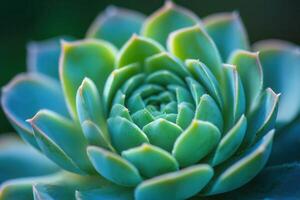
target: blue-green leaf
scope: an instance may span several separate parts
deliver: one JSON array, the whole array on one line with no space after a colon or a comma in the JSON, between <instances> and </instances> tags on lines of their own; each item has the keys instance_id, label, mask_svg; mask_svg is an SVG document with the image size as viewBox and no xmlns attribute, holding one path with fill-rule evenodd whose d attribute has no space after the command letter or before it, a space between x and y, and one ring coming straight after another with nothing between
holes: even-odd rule
<instances>
[{"instance_id":1,"label":"blue-green leaf","mask_svg":"<svg viewBox=\"0 0 300 200\"><path fill-rule=\"evenodd\" d=\"M141 146L127 150L122 152L122 157L124 158L134 165L139 171L142 176L146 178L151 178L165 173L175 171L179 169L178 164L174 157L167 152L160 148L147 144L146 144L141 145Z\"/></svg>"},{"instance_id":2,"label":"blue-green leaf","mask_svg":"<svg viewBox=\"0 0 300 200\"><path fill-rule=\"evenodd\" d=\"M40 148L47 157L63 168L77 173L92 172L91 165L85 152L87 145L87 141L84 137L78 126L71 121L51 111L47 110L40 110L32 119L28 120L33 128L35 137L38 143Z\"/></svg>"},{"instance_id":3,"label":"blue-green leaf","mask_svg":"<svg viewBox=\"0 0 300 200\"><path fill-rule=\"evenodd\" d=\"M156 54L146 59L145 64L145 69L147 73L150 73L161 70L167 70L173 72L182 78L183 78L189 75L189 74L182 62L178 59L169 53L165 52L161 52L163 53Z\"/></svg>"},{"instance_id":4,"label":"blue-green leaf","mask_svg":"<svg viewBox=\"0 0 300 200\"><path fill-rule=\"evenodd\" d=\"M221 69L222 65L221 57L215 44L211 38L201 26L197 25L192 27L180 29L171 33L168 39L168 50L173 54L182 60L191 59L198 59L206 65L212 72L216 76L218 81L222 77L222 73Z\"/></svg>"},{"instance_id":5,"label":"blue-green leaf","mask_svg":"<svg viewBox=\"0 0 300 200\"><path fill-rule=\"evenodd\" d=\"M260 52L259 57L261 61L264 73L265 83L264 87L270 87L277 93L282 93L281 99L279 103L279 108L277 120L282 125L286 124L299 115L300 109L300 94L298 86L300 83L299 75L300 73L300 47L291 43L285 41L275 40L269 40L265 41L261 41L254 44L254 49Z\"/></svg>"},{"instance_id":6,"label":"blue-green leaf","mask_svg":"<svg viewBox=\"0 0 300 200\"><path fill-rule=\"evenodd\" d=\"M221 134L216 126L208 122L200 121L195 119L186 130L179 136L174 145L172 153L180 165L180 166L185 167L196 163L210 153L216 146L220 140Z\"/></svg>"},{"instance_id":7,"label":"blue-green leaf","mask_svg":"<svg viewBox=\"0 0 300 200\"><path fill-rule=\"evenodd\" d=\"M128 186L134 186L141 182L142 180L137 169L131 164L118 155L114 153L105 150L98 147L93 146L89 146L87 149L88 154L91 161L95 168L102 176L115 183L119 185Z\"/></svg>"},{"instance_id":8,"label":"blue-green leaf","mask_svg":"<svg viewBox=\"0 0 300 200\"><path fill-rule=\"evenodd\" d=\"M76 103L77 113L81 126L83 122L87 120L91 121L97 125L101 130L101 133L102 131L104 137L108 140L109 136L108 136L106 119L105 112L103 108L103 104L102 99L99 94L97 88L95 84L92 80L88 78L84 78L84 79L77 91L76 98Z\"/></svg>"},{"instance_id":9,"label":"blue-green leaf","mask_svg":"<svg viewBox=\"0 0 300 200\"><path fill-rule=\"evenodd\" d=\"M222 165L220 169L216 169L216 173L213 180L205 190L204 194L210 195L217 194L230 191L240 187L248 182L256 176L261 170L265 165L268 159L271 152L273 138L274 134L274 130L272 130L262 138L262 139L249 149L236 158L229 160L226 164Z\"/></svg>"},{"instance_id":10,"label":"blue-green leaf","mask_svg":"<svg viewBox=\"0 0 300 200\"><path fill-rule=\"evenodd\" d=\"M213 98L206 94L204 94L200 99L200 101L198 105L197 106L195 113L195 119L205 121L211 122L213 124L218 128L221 133L223 129L223 119L222 114L216 103Z\"/></svg>"},{"instance_id":11,"label":"blue-green leaf","mask_svg":"<svg viewBox=\"0 0 300 200\"><path fill-rule=\"evenodd\" d=\"M258 53L253 53L246 51L242 50L238 50L234 52L233 52L228 60L228 63L235 65L242 82L242 83L245 93L247 109L246 108L247 112L251 111L255 105L255 100L257 99L263 88L263 73L261 64L259 58Z\"/></svg>"},{"instance_id":12,"label":"blue-green leaf","mask_svg":"<svg viewBox=\"0 0 300 200\"><path fill-rule=\"evenodd\" d=\"M29 124L24 121L32 117L41 109L47 109L52 110L62 115L67 117L69 116L67 108L64 100L62 91L60 87L59 82L49 77L45 76L41 74L22 74L17 76L7 85L3 88L1 98L1 104L4 112L14 127L18 132L22 138L33 146L39 149L39 148L33 136L32 130Z\"/></svg>"},{"instance_id":13,"label":"blue-green leaf","mask_svg":"<svg viewBox=\"0 0 300 200\"><path fill-rule=\"evenodd\" d=\"M61 47L60 42L62 39L67 40L72 40L72 38L63 36L61 37L57 37L53 38L43 41L34 41L30 42L27 46L27 67L28 71L36 73L41 73L43 74L51 77L57 79L59 78L59 58L61 51Z\"/></svg>"},{"instance_id":14,"label":"blue-green leaf","mask_svg":"<svg viewBox=\"0 0 300 200\"><path fill-rule=\"evenodd\" d=\"M99 40L95 40L89 39L90 40L85 40L73 42L62 42L62 52L60 60L60 77L62 84L66 100L73 117L76 119L76 93L78 88L82 82L85 77L87 77L94 81L100 94L102 94L104 87L105 82L108 76L114 68L116 50L110 43L103 41Z\"/></svg>"},{"instance_id":15,"label":"blue-green leaf","mask_svg":"<svg viewBox=\"0 0 300 200\"><path fill-rule=\"evenodd\" d=\"M98 16L92 24L87 33L87 38L93 38L102 39L110 42L119 48L121 48L126 41L135 33L139 33L140 29L145 18L145 16L139 12L126 9L113 6L108 6L105 11Z\"/></svg>"},{"instance_id":16,"label":"blue-green leaf","mask_svg":"<svg viewBox=\"0 0 300 200\"><path fill-rule=\"evenodd\" d=\"M209 182L212 177L214 173L212 168L208 165L204 164L199 164L179 171L173 172L156 177L145 181L140 184L135 190L135 198L138 200L164 200L168 199L177 200L186 199L193 196L202 190L203 187Z\"/></svg>"},{"instance_id":17,"label":"blue-green leaf","mask_svg":"<svg viewBox=\"0 0 300 200\"><path fill-rule=\"evenodd\" d=\"M239 49L243 49L248 50L249 48L249 44L247 34L244 26L242 22L238 13L236 11L231 13L220 13L211 15L207 17L203 20L205 27L209 34L215 42L222 57L223 61L226 61L230 54L235 50Z\"/></svg>"},{"instance_id":18,"label":"blue-green leaf","mask_svg":"<svg viewBox=\"0 0 300 200\"><path fill-rule=\"evenodd\" d=\"M90 190L88 190L76 191L76 200L130 200L134 199L134 196L132 188L128 187L123 187L115 185L111 185L107 186L101 186L101 188Z\"/></svg>"},{"instance_id":19,"label":"blue-green leaf","mask_svg":"<svg viewBox=\"0 0 300 200\"><path fill-rule=\"evenodd\" d=\"M178 29L195 25L200 23L200 19L193 13L186 9L178 6L174 4L174 3L170 1L166 1L164 6L158 10L148 17L144 23L141 33L145 36L153 39L157 41L161 44L165 46L168 35L172 32Z\"/></svg>"},{"instance_id":20,"label":"blue-green leaf","mask_svg":"<svg viewBox=\"0 0 300 200\"><path fill-rule=\"evenodd\" d=\"M135 35L133 35L120 50L116 61L116 66L117 68L121 68L127 65L134 63L140 63L143 67L146 58L158 53L162 52L164 50L162 46L154 40L147 38Z\"/></svg>"},{"instance_id":21,"label":"blue-green leaf","mask_svg":"<svg viewBox=\"0 0 300 200\"><path fill-rule=\"evenodd\" d=\"M118 152L122 152L123 151L140 145L144 143L148 143L149 142L147 137L143 131L136 125L132 122L126 119L126 118L119 117L116 117L108 119L108 126L111 138L112 145L115 147Z\"/></svg>"},{"instance_id":22,"label":"blue-green leaf","mask_svg":"<svg viewBox=\"0 0 300 200\"><path fill-rule=\"evenodd\" d=\"M33 148L28 145L24 143L18 138L15 136L2 134L0 137L0 184L5 181L10 179L30 177L40 176L56 172L59 168L55 164L48 160L45 156L41 154ZM34 165L34 171L32 169Z\"/></svg>"},{"instance_id":23,"label":"blue-green leaf","mask_svg":"<svg viewBox=\"0 0 300 200\"><path fill-rule=\"evenodd\" d=\"M179 135L181 134L182 130L179 126L169 121L162 118L159 118L143 127L143 131L145 132L149 139L150 143L163 149L169 152L171 152L173 148L174 143Z\"/></svg>"}]
</instances>

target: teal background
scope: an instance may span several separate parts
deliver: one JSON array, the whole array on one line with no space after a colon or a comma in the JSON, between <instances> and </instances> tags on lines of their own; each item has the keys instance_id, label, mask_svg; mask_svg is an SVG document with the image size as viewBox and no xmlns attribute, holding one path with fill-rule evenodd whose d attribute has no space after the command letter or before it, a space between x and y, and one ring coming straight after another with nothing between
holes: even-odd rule
<instances>
[{"instance_id":1,"label":"teal background","mask_svg":"<svg viewBox=\"0 0 300 200\"><path fill-rule=\"evenodd\" d=\"M33 40L43 40L52 37L62 35L71 35L80 38L84 36L87 29L96 16L106 7L111 4L140 11L148 15L163 5L164 1L158 0L117 0L113 1L103 0L11 0L7 1L1 1L0 8L0 87L4 86L15 74L26 71L26 43ZM212 0L178 0L177 3L190 9L201 17L217 12L232 11L239 11L248 32L250 41L253 42L259 40L271 38L276 38L291 41L299 45L300 41L300 0L254 0L250 1L244 0L232 0L228 1ZM5 118L1 109L0 111L0 132L9 132L13 130Z\"/></svg>"}]
</instances>

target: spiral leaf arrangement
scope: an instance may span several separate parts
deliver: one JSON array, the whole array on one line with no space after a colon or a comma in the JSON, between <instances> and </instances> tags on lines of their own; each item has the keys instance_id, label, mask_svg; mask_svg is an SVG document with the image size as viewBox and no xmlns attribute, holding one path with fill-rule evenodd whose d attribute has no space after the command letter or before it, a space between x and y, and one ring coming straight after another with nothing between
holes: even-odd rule
<instances>
[{"instance_id":1,"label":"spiral leaf arrangement","mask_svg":"<svg viewBox=\"0 0 300 200\"><path fill-rule=\"evenodd\" d=\"M67 172L63 171L51 178L35 181L33 192L35 199L50 199L57 195L62 198L69 194L78 199L110 198L117 196L121 199L185 199L198 195L202 196L219 194L231 191L244 185L257 175L266 164L271 151L279 97L271 88L266 88L259 53L250 51L244 27L237 13L218 14L207 18L202 23L198 17L189 11L168 1L163 7L145 20L141 14L123 9L111 7L95 21L89 30L86 39L77 41L66 39L50 48L43 49L33 43L29 47L31 57L29 61L33 72L17 76L2 91L2 106L7 116L22 138ZM15 186L17 191L24 191L32 182ZM59 68L49 64L57 62L59 56ZM63 190L64 186L68 186L69 190Z\"/></svg>"}]
</instances>

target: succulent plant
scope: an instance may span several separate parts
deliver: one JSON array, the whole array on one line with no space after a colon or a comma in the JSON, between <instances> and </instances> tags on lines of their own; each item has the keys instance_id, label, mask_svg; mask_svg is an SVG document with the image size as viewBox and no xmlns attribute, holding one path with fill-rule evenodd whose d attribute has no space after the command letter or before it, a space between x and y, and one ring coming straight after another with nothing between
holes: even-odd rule
<instances>
[{"instance_id":1,"label":"succulent plant","mask_svg":"<svg viewBox=\"0 0 300 200\"><path fill-rule=\"evenodd\" d=\"M229 192L243 186L255 177L265 166L271 153L277 113L279 110L278 127L284 127L297 117L300 104L290 103L288 99L299 100L299 93L293 93L294 86L286 86L280 70L273 73L273 67L284 70L286 64L298 74L300 59L298 47L281 41L269 41L258 43L254 53L251 49L243 24L237 12L211 15L201 21L195 14L168 1L163 7L147 18L136 12L114 7L110 7L96 19L89 30L85 39L74 41L71 37L61 41L57 38L41 43L31 43L28 47L28 62L29 72L15 77L8 85L3 88L1 101L3 110L22 139L46 156L49 160L36 152L31 154L26 145L21 145L13 139L12 145L1 147L0 160L7 161L7 165L3 167L4 172L11 172L10 166L22 165L31 166L0 180L4 181L13 178L33 176L29 178L4 182L0 194L0 199L135 199L186 199L192 197L199 199L218 194L231 195ZM270 86L283 93L283 101L279 104L279 95L272 90ZM299 80L292 75L290 79L299 84ZM25 158L19 158L22 152L27 154ZM276 82L270 75L277 75Z\"/></svg>"}]
</instances>

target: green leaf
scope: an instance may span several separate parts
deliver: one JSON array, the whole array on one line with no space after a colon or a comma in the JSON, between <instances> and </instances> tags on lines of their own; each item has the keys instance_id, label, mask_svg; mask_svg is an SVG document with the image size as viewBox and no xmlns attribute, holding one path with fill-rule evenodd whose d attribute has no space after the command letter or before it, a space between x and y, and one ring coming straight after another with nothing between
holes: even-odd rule
<instances>
[{"instance_id":1,"label":"green leaf","mask_svg":"<svg viewBox=\"0 0 300 200\"><path fill-rule=\"evenodd\" d=\"M119 185L128 186L134 186L141 182L142 180L136 168L131 164L118 155L114 153L105 150L98 147L93 146L89 146L87 149L88 154L91 161L95 168L98 172L100 174L107 179Z\"/></svg>"},{"instance_id":2,"label":"green leaf","mask_svg":"<svg viewBox=\"0 0 300 200\"><path fill-rule=\"evenodd\" d=\"M141 145L141 146L127 150L122 152L122 157L124 158L134 165L139 171L142 176L146 178L150 178L164 174L168 172L170 172L178 170L178 164L174 157L167 152L160 148L147 144L146 144Z\"/></svg>"},{"instance_id":3,"label":"green leaf","mask_svg":"<svg viewBox=\"0 0 300 200\"><path fill-rule=\"evenodd\" d=\"M106 149L110 149L110 150L114 151L113 147L111 145L110 140L101 130L95 123L89 120L85 120L81 125L84 135L89 145L96 145L102 147Z\"/></svg>"},{"instance_id":4,"label":"green leaf","mask_svg":"<svg viewBox=\"0 0 300 200\"><path fill-rule=\"evenodd\" d=\"M212 157L211 158L211 166L215 166L225 161L229 158L237 151L243 140L247 129L247 120L246 118L243 114L240 119L238 121L224 136L219 143Z\"/></svg>"},{"instance_id":5,"label":"green leaf","mask_svg":"<svg viewBox=\"0 0 300 200\"><path fill-rule=\"evenodd\" d=\"M213 97L214 99L218 104L221 108L223 105L223 99L222 101L220 86L218 81L216 78L207 67L206 65L202 63L198 60L189 59L185 61L186 65L186 66L194 78L205 88L209 95Z\"/></svg>"},{"instance_id":6,"label":"green leaf","mask_svg":"<svg viewBox=\"0 0 300 200\"><path fill-rule=\"evenodd\" d=\"M31 177L40 176L56 172L58 168L55 164L50 161L43 155L30 146L24 143L18 138L14 135L2 134L0 137L0 184L7 180L18 178ZM34 165L34 170L31 169Z\"/></svg>"},{"instance_id":7,"label":"green leaf","mask_svg":"<svg viewBox=\"0 0 300 200\"><path fill-rule=\"evenodd\" d=\"M127 108L120 104L114 104L114 105L111 110L110 114L110 118L117 117L121 117L126 119L130 121L132 121L132 119L130 115L129 110Z\"/></svg>"},{"instance_id":8,"label":"green leaf","mask_svg":"<svg viewBox=\"0 0 300 200\"><path fill-rule=\"evenodd\" d=\"M163 86L168 86L166 85L172 84L181 86L185 87L185 84L178 76L171 72L167 70L161 70L152 73L147 77L146 82Z\"/></svg>"},{"instance_id":9,"label":"green leaf","mask_svg":"<svg viewBox=\"0 0 300 200\"><path fill-rule=\"evenodd\" d=\"M158 43L155 41L151 39L135 35L133 35L125 44L120 50L116 61L116 66L117 68L121 68L127 65L134 63L138 63L144 66L145 59L153 55L161 52L164 51L163 47Z\"/></svg>"},{"instance_id":10,"label":"green leaf","mask_svg":"<svg viewBox=\"0 0 300 200\"><path fill-rule=\"evenodd\" d=\"M181 134L182 130L179 126L167 120L160 118L159 118L143 127L143 131L145 132L148 137L151 144L159 147L169 152L171 152L173 148L174 143L179 135Z\"/></svg>"},{"instance_id":11,"label":"green leaf","mask_svg":"<svg viewBox=\"0 0 300 200\"><path fill-rule=\"evenodd\" d=\"M112 144L116 149L119 152L138 146L144 143L148 143L149 142L147 137L139 127L130 121L124 118L120 117L114 117L116 118L112 118L108 119L108 126L111 138Z\"/></svg>"},{"instance_id":12,"label":"green leaf","mask_svg":"<svg viewBox=\"0 0 300 200\"><path fill-rule=\"evenodd\" d=\"M278 109L278 104L280 93L279 95L274 93L271 88L267 88L259 99L257 106L255 107L253 111L248 117L248 128L245 137L244 141L244 145L249 145L256 140L260 139L262 137L269 131L274 128Z\"/></svg>"},{"instance_id":13,"label":"green leaf","mask_svg":"<svg viewBox=\"0 0 300 200\"><path fill-rule=\"evenodd\" d=\"M97 17L88 30L87 35L88 38L93 38L102 39L110 42L119 48L121 48L126 41L135 33L139 33L140 29L145 18L145 16L139 12L113 6L108 6L106 10Z\"/></svg>"},{"instance_id":14,"label":"green leaf","mask_svg":"<svg viewBox=\"0 0 300 200\"><path fill-rule=\"evenodd\" d=\"M221 68L222 64L221 58L217 48L215 44L208 34L207 34L205 30L198 25L192 27L180 29L171 33L168 39L168 49L172 54L176 56L182 60L191 59L198 59L206 65L212 72L216 76L217 80L221 80L222 74Z\"/></svg>"},{"instance_id":15,"label":"green leaf","mask_svg":"<svg viewBox=\"0 0 300 200\"><path fill-rule=\"evenodd\" d=\"M174 3L170 1L166 1L164 6L158 10L148 17L144 23L141 33L145 36L153 39L157 41L161 44L165 46L168 35L172 32L178 29L195 25L200 23L200 19L193 13L186 9L178 6L174 4Z\"/></svg>"},{"instance_id":16,"label":"green leaf","mask_svg":"<svg viewBox=\"0 0 300 200\"><path fill-rule=\"evenodd\" d=\"M251 111L255 105L255 100L257 99L263 88L263 73L261 64L259 58L258 53L253 53L246 51L242 50L238 50L231 54L231 55L228 61L229 64L235 65L242 82L242 83L245 93L247 108L247 112Z\"/></svg>"},{"instance_id":17,"label":"green leaf","mask_svg":"<svg viewBox=\"0 0 300 200\"><path fill-rule=\"evenodd\" d=\"M161 70L167 70L176 74L182 78L184 78L187 76L189 76L189 72L186 69L182 62L178 59L169 53L165 52L161 52L163 53L156 54L146 59L145 64L145 71L150 74L150 73Z\"/></svg>"},{"instance_id":18,"label":"green leaf","mask_svg":"<svg viewBox=\"0 0 300 200\"><path fill-rule=\"evenodd\" d=\"M132 77L140 72L140 66L138 63L134 63L119 69L115 69L109 76L105 84L104 90L103 93L104 108L108 109L105 111L108 113L111 106L112 101L118 90L124 83Z\"/></svg>"},{"instance_id":19,"label":"green leaf","mask_svg":"<svg viewBox=\"0 0 300 200\"><path fill-rule=\"evenodd\" d=\"M205 94L206 92L202 85L194 79L190 77L187 77L186 80L187 83L190 91L193 97L195 105L198 105L200 100L201 96Z\"/></svg>"},{"instance_id":20,"label":"green leaf","mask_svg":"<svg viewBox=\"0 0 300 200\"><path fill-rule=\"evenodd\" d=\"M228 130L242 115L245 111L246 107L246 102L244 90L238 73L235 66L233 65L225 64L223 65L224 77L224 81L222 93L224 101L224 112L223 116L227 116L224 118L225 130Z\"/></svg>"},{"instance_id":21,"label":"green leaf","mask_svg":"<svg viewBox=\"0 0 300 200\"><path fill-rule=\"evenodd\" d=\"M97 88L95 84L92 80L88 78L84 78L84 79L77 91L76 97L76 101L77 115L79 119L81 126L83 122L87 120L91 121L97 125L100 129L104 137L108 140L109 136L108 134L107 127L105 112L103 108L103 104L102 99L99 94Z\"/></svg>"},{"instance_id":22,"label":"green leaf","mask_svg":"<svg viewBox=\"0 0 300 200\"><path fill-rule=\"evenodd\" d=\"M205 94L200 98L200 101L198 105L197 106L195 113L195 119L205 121L211 122L213 124L218 128L221 133L223 129L223 119L222 114L215 101L209 95Z\"/></svg>"},{"instance_id":23,"label":"green leaf","mask_svg":"<svg viewBox=\"0 0 300 200\"><path fill-rule=\"evenodd\" d=\"M178 125L184 130L188 127L194 118L195 113L194 112L194 111L188 103L184 102L178 105L178 113L176 121L177 126Z\"/></svg>"},{"instance_id":24,"label":"green leaf","mask_svg":"<svg viewBox=\"0 0 300 200\"><path fill-rule=\"evenodd\" d=\"M194 120L188 128L179 136L174 145L172 153L182 168L196 163L210 153L216 146L220 140L221 134L217 128L211 123L198 120Z\"/></svg>"},{"instance_id":25,"label":"green leaf","mask_svg":"<svg viewBox=\"0 0 300 200\"><path fill-rule=\"evenodd\" d=\"M248 50L249 46L248 37L245 28L239 15L236 11L231 13L224 13L214 14L206 17L203 21L205 28L216 44L220 53L224 62L225 62L233 51L239 49L243 49Z\"/></svg>"},{"instance_id":26,"label":"green leaf","mask_svg":"<svg viewBox=\"0 0 300 200\"><path fill-rule=\"evenodd\" d=\"M26 178L19 180L17 179L8 181L3 183L0 187L0 200L33 200L32 187L33 184L36 179L30 178Z\"/></svg>"},{"instance_id":27,"label":"green leaf","mask_svg":"<svg viewBox=\"0 0 300 200\"><path fill-rule=\"evenodd\" d=\"M259 57L261 61L264 73L264 79L265 87L270 87L277 93L282 93L282 95L279 104L279 108L277 120L281 125L287 124L289 122L299 115L300 109L300 94L298 86L300 83L299 75L300 73L300 50L299 46L293 44L285 41L275 40L268 40L264 41L261 41L254 44L253 48L260 52Z\"/></svg>"},{"instance_id":28,"label":"green leaf","mask_svg":"<svg viewBox=\"0 0 300 200\"><path fill-rule=\"evenodd\" d=\"M40 110L32 119L28 120L34 130L34 134L40 148L44 154L50 159L61 167L76 173L93 172L91 165L85 152L87 146L87 142L83 135L78 126L71 121L51 111L47 110Z\"/></svg>"},{"instance_id":29,"label":"green leaf","mask_svg":"<svg viewBox=\"0 0 300 200\"><path fill-rule=\"evenodd\" d=\"M203 194L210 195L217 194L230 191L242 186L248 182L256 176L261 170L265 165L268 159L271 152L273 138L274 134L274 129L267 134L258 142L253 146L245 152L236 158L230 160L225 164L221 166L221 168L215 170L216 172L214 178L206 188Z\"/></svg>"},{"instance_id":30,"label":"green leaf","mask_svg":"<svg viewBox=\"0 0 300 200\"><path fill-rule=\"evenodd\" d=\"M154 121L154 118L150 112L146 109L143 109L138 111L133 114L132 113L132 118L135 124L139 126L142 129L144 129L142 128L151 122Z\"/></svg>"},{"instance_id":31,"label":"green leaf","mask_svg":"<svg viewBox=\"0 0 300 200\"><path fill-rule=\"evenodd\" d=\"M66 40L70 41L74 39L72 38L67 36L63 36L61 37L57 37L42 41L34 41L30 42L27 46L27 68L29 72L40 73L51 77L57 79L59 79L59 57L61 52L61 48L60 41L62 40Z\"/></svg>"},{"instance_id":32,"label":"green leaf","mask_svg":"<svg viewBox=\"0 0 300 200\"><path fill-rule=\"evenodd\" d=\"M1 105L4 112L13 126L24 140L36 148L39 149L30 126L25 120L33 116L41 109L47 109L52 110L62 115L67 117L69 116L67 108L64 99L62 91L60 88L59 82L49 77L45 76L41 74L22 74L17 76L6 85L2 90L1 101Z\"/></svg>"},{"instance_id":33,"label":"green leaf","mask_svg":"<svg viewBox=\"0 0 300 200\"><path fill-rule=\"evenodd\" d=\"M209 182L213 175L213 169L208 165L203 164L199 164L182 170L162 175L145 181L140 184L135 190L135 198L138 200L163 200L170 199L175 200L186 199L193 196L202 190L203 187Z\"/></svg>"},{"instance_id":34,"label":"green leaf","mask_svg":"<svg viewBox=\"0 0 300 200\"><path fill-rule=\"evenodd\" d=\"M85 77L87 77L94 81L100 94L102 94L104 87L105 82L108 76L114 68L116 50L110 43L103 41L99 40L95 40L89 39L90 40L85 40L73 42L62 42L62 52L60 60L60 77L62 84L66 100L70 111L72 115L75 119L77 118L76 113L76 93L78 88L82 82Z\"/></svg>"}]
</instances>

